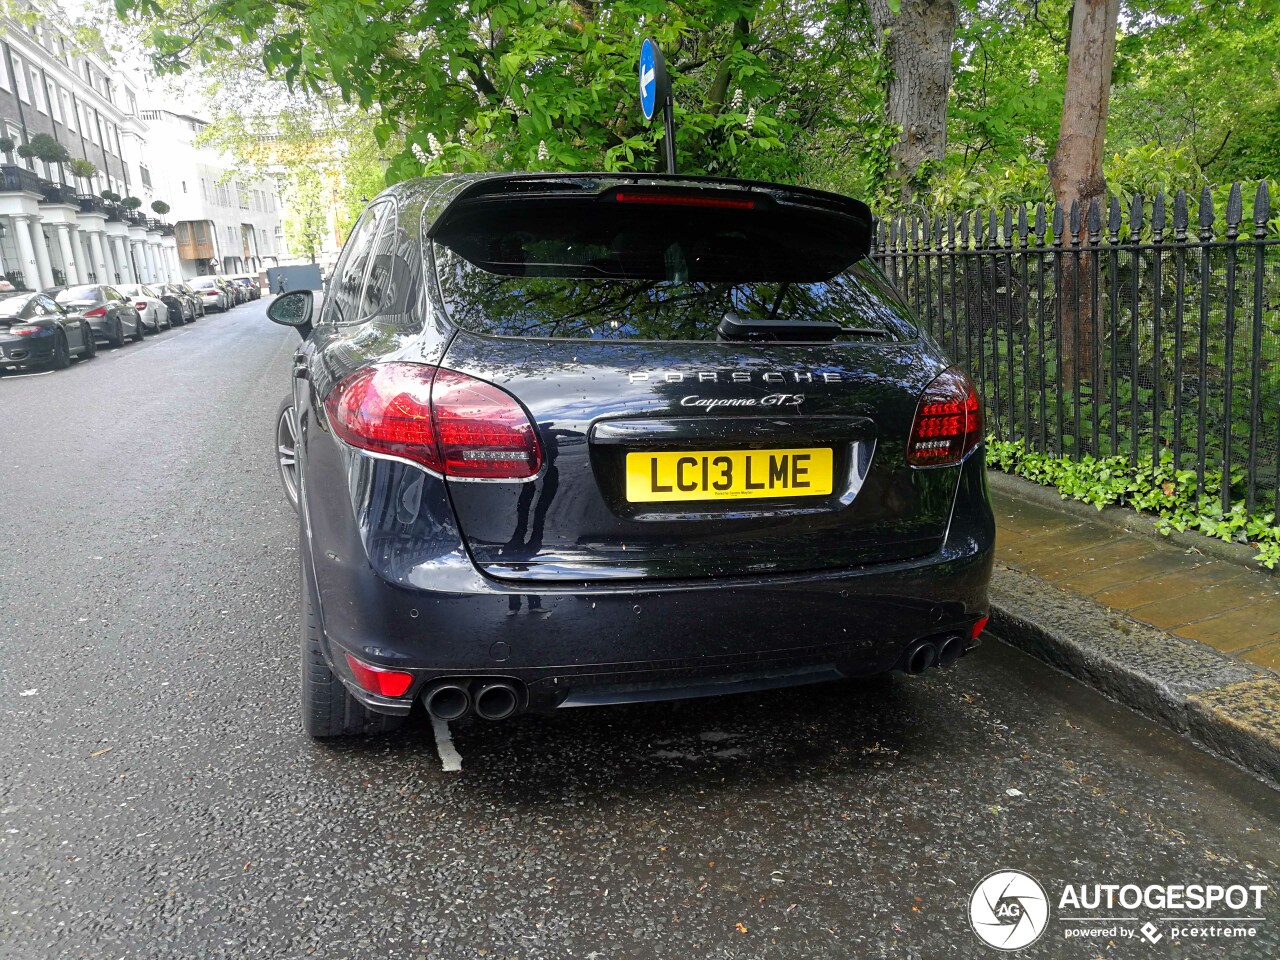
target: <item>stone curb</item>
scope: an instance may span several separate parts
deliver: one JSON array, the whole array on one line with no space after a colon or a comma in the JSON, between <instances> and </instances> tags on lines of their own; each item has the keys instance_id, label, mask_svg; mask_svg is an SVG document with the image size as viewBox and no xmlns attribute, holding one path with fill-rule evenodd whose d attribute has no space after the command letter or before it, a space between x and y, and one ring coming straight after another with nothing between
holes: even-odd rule
<instances>
[{"instance_id":1,"label":"stone curb","mask_svg":"<svg viewBox=\"0 0 1280 960\"><path fill-rule=\"evenodd\" d=\"M1064 499L1056 489L1031 482L1017 476L990 469L987 477L989 487L996 492L1028 501L1082 518L1105 523L1128 532L1246 567L1255 572L1280 576L1280 565L1271 570L1253 559L1257 551L1245 544L1227 542L1197 533L1173 531L1166 535L1159 532L1153 519L1126 507L1105 507L1100 511L1092 505L1072 499Z\"/></svg>"},{"instance_id":2,"label":"stone curb","mask_svg":"<svg viewBox=\"0 0 1280 960\"><path fill-rule=\"evenodd\" d=\"M997 566L991 586L992 630L998 639L1034 656L1197 743L1201 747L1228 759L1280 787L1280 677L1196 641L1169 634L1026 574Z\"/></svg>"}]
</instances>

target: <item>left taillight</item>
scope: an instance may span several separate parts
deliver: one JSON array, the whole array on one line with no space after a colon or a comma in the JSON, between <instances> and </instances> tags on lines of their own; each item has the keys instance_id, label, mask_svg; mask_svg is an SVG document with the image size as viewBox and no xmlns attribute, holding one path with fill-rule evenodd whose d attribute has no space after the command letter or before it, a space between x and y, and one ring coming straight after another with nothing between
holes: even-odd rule
<instances>
[{"instance_id":1,"label":"left taillight","mask_svg":"<svg viewBox=\"0 0 1280 960\"><path fill-rule=\"evenodd\" d=\"M106 316L106 307L104 306L90 309L84 313L84 317L100 318Z\"/></svg>"},{"instance_id":2,"label":"left taillight","mask_svg":"<svg viewBox=\"0 0 1280 960\"><path fill-rule=\"evenodd\" d=\"M907 447L907 463L919 467L953 465L961 462L981 441L982 427L981 403L972 381L960 368L953 366L944 371L933 380L922 394L917 407Z\"/></svg>"},{"instance_id":3,"label":"left taillight","mask_svg":"<svg viewBox=\"0 0 1280 960\"><path fill-rule=\"evenodd\" d=\"M17 336L23 336L38 335L45 331L40 326L11 326L7 332Z\"/></svg>"},{"instance_id":4,"label":"left taillight","mask_svg":"<svg viewBox=\"0 0 1280 960\"><path fill-rule=\"evenodd\" d=\"M333 431L348 444L366 450L402 457L451 477L490 479L522 479L534 476L540 468L542 454L535 427L521 405L500 387L456 371L414 363L389 363L363 369L342 380L326 397L325 406Z\"/></svg>"},{"instance_id":5,"label":"left taillight","mask_svg":"<svg viewBox=\"0 0 1280 960\"><path fill-rule=\"evenodd\" d=\"M134 303L136 310L142 311L147 308L147 303L144 301L138 301Z\"/></svg>"},{"instance_id":6,"label":"left taillight","mask_svg":"<svg viewBox=\"0 0 1280 960\"><path fill-rule=\"evenodd\" d=\"M387 697L401 697L407 692L413 681L413 675L407 672L392 670L365 663L346 652L345 658L355 680L360 687L370 692Z\"/></svg>"}]
</instances>

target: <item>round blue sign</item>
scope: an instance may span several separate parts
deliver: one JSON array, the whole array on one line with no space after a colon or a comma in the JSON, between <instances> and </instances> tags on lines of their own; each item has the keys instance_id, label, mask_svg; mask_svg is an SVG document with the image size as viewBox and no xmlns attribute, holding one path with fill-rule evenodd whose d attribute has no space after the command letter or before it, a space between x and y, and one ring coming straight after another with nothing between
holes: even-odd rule
<instances>
[{"instance_id":1,"label":"round blue sign","mask_svg":"<svg viewBox=\"0 0 1280 960\"><path fill-rule=\"evenodd\" d=\"M639 63L639 84L641 108L646 121L653 118L659 98L660 72L662 72L661 55L651 39L646 38L642 41Z\"/></svg>"}]
</instances>

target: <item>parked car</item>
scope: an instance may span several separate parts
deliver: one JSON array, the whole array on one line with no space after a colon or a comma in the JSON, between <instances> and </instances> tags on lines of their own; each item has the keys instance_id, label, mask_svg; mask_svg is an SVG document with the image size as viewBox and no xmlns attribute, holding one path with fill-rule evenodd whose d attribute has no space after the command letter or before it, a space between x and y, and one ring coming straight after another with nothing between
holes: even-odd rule
<instances>
[{"instance_id":1,"label":"parked car","mask_svg":"<svg viewBox=\"0 0 1280 960\"><path fill-rule=\"evenodd\" d=\"M197 301L195 297L184 292L179 284L167 283L157 288L157 294L167 307L171 326L175 326L195 321L197 314Z\"/></svg>"},{"instance_id":2,"label":"parked car","mask_svg":"<svg viewBox=\"0 0 1280 960\"><path fill-rule=\"evenodd\" d=\"M117 288L123 295L131 299L147 329L154 334L172 326L168 307L161 298L159 290L151 285L141 284L127 284Z\"/></svg>"},{"instance_id":3,"label":"parked car","mask_svg":"<svg viewBox=\"0 0 1280 960\"><path fill-rule=\"evenodd\" d=\"M201 276L191 280L190 285L201 298L206 309L224 312L234 304L232 299L217 277L209 276Z\"/></svg>"},{"instance_id":4,"label":"parked car","mask_svg":"<svg viewBox=\"0 0 1280 960\"><path fill-rule=\"evenodd\" d=\"M91 284L56 288L55 300L70 315L83 317L89 321L96 339L115 347L123 347L126 336L140 342L145 336L145 327L134 304L112 286Z\"/></svg>"},{"instance_id":5,"label":"parked car","mask_svg":"<svg viewBox=\"0 0 1280 960\"><path fill-rule=\"evenodd\" d=\"M43 293L0 293L0 367L23 367L46 364L53 369L64 369L74 359L88 359L96 355L96 344L92 327L83 317L71 317L51 297Z\"/></svg>"},{"instance_id":6,"label":"parked car","mask_svg":"<svg viewBox=\"0 0 1280 960\"><path fill-rule=\"evenodd\" d=\"M232 278L228 276L222 276L219 279L231 293L234 299L236 306L248 301L248 294L246 289Z\"/></svg>"},{"instance_id":7,"label":"parked car","mask_svg":"<svg viewBox=\"0 0 1280 960\"><path fill-rule=\"evenodd\" d=\"M261 285L259 279L256 275L248 274L240 274L230 278L232 282L244 288L247 295L247 299L251 301L255 301L261 298L262 292Z\"/></svg>"},{"instance_id":8,"label":"parked car","mask_svg":"<svg viewBox=\"0 0 1280 960\"><path fill-rule=\"evenodd\" d=\"M926 334L869 256L873 220L867 205L842 196L799 187L684 176L525 174L409 181L379 195L351 230L319 315L309 290L279 295L267 314L304 334L272 435L284 488L301 515L302 718L308 734L323 737L390 729L419 702L437 720L705 695L951 665L975 645L987 619L995 524L985 489L980 398L969 378Z\"/></svg>"},{"instance_id":9,"label":"parked car","mask_svg":"<svg viewBox=\"0 0 1280 960\"><path fill-rule=\"evenodd\" d=\"M203 296L188 283L183 282L169 285L177 290L188 299L192 306L196 319L205 316L205 304Z\"/></svg>"}]
</instances>

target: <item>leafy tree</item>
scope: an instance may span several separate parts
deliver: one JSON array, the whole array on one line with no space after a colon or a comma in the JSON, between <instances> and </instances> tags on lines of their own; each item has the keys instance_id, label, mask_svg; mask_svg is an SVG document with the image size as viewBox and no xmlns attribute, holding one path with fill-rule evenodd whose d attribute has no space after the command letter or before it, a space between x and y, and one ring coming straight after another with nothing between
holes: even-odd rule
<instances>
[{"instance_id":1,"label":"leafy tree","mask_svg":"<svg viewBox=\"0 0 1280 960\"><path fill-rule=\"evenodd\" d=\"M139 209L142 205L143 201L139 198L132 196L128 196L118 201L123 208L131 212Z\"/></svg>"},{"instance_id":2,"label":"leafy tree","mask_svg":"<svg viewBox=\"0 0 1280 960\"><path fill-rule=\"evenodd\" d=\"M77 158L69 161L68 168L73 177L86 183L98 174L97 166L87 159Z\"/></svg>"},{"instance_id":3,"label":"leafy tree","mask_svg":"<svg viewBox=\"0 0 1280 960\"><path fill-rule=\"evenodd\" d=\"M661 127L645 125L637 107L637 23L664 48L674 77L681 168L728 173L749 169L767 172L792 128L764 106L782 92L806 21L818 7L746 0L697 0L679 7L638 0L609 4L555 0L503 0L461 7L436 0L332 0L296 3L280 0L118 0L121 13L144 25L157 67L177 72L247 47L259 52L264 74L321 96L333 89L345 100L369 111L379 145L402 144L389 163L392 179L427 171L487 169L647 169L656 165Z\"/></svg>"},{"instance_id":4,"label":"leafy tree","mask_svg":"<svg viewBox=\"0 0 1280 960\"><path fill-rule=\"evenodd\" d=\"M156 200L151 203L151 208L157 215L162 217L170 212L171 208L169 204L160 200Z\"/></svg>"}]
</instances>

